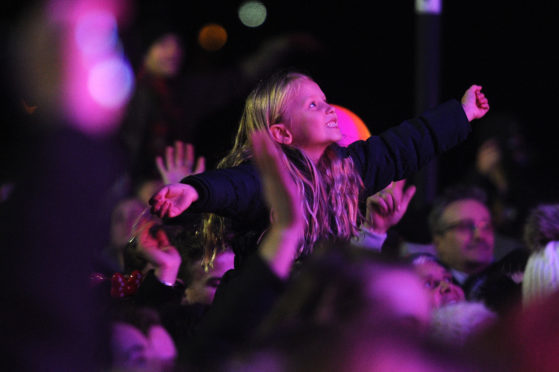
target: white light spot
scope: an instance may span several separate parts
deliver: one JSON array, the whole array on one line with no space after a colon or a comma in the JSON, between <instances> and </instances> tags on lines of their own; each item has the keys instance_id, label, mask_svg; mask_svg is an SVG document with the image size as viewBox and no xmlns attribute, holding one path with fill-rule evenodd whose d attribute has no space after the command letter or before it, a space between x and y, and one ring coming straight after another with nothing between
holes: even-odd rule
<instances>
[{"instance_id":1,"label":"white light spot","mask_svg":"<svg viewBox=\"0 0 559 372\"><path fill-rule=\"evenodd\" d=\"M258 1L247 1L242 4L239 8L238 13L239 18L244 25L248 27L257 27L261 25L265 22L267 15L267 10L265 6L262 2Z\"/></svg>"},{"instance_id":2,"label":"white light spot","mask_svg":"<svg viewBox=\"0 0 559 372\"><path fill-rule=\"evenodd\" d=\"M94 100L104 107L109 108L117 108L121 106L126 102L130 95L133 87L133 73L131 68L127 61L120 58L111 58L97 64L90 70L88 78L88 90Z\"/></svg>"},{"instance_id":3,"label":"white light spot","mask_svg":"<svg viewBox=\"0 0 559 372\"><path fill-rule=\"evenodd\" d=\"M75 32L75 37L77 45L82 52L87 55L97 55L113 49L118 40L117 29L117 23L113 14L107 11L97 11L93 12L89 12L79 18L76 25Z\"/></svg>"}]
</instances>

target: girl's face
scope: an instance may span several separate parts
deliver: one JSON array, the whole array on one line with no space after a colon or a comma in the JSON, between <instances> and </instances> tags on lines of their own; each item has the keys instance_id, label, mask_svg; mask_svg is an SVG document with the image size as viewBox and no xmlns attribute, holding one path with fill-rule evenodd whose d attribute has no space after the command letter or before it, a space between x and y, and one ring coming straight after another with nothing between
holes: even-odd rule
<instances>
[{"instance_id":1,"label":"girl's face","mask_svg":"<svg viewBox=\"0 0 559 372\"><path fill-rule=\"evenodd\" d=\"M285 124L291 133L292 137L292 145L308 153L312 158L315 153L319 157L327 146L341 139L341 134L338 124L337 116L334 107L327 103L324 93L316 83L309 79L303 78L293 82L294 86L287 99L285 110Z\"/></svg>"}]
</instances>

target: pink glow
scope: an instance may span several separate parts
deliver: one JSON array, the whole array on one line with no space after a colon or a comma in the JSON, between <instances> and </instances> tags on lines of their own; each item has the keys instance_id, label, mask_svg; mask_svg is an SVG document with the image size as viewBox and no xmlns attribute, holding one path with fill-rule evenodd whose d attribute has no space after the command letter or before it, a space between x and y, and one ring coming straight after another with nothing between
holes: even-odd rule
<instances>
[{"instance_id":1,"label":"pink glow","mask_svg":"<svg viewBox=\"0 0 559 372\"><path fill-rule=\"evenodd\" d=\"M128 62L122 54L118 36L118 27L119 17L126 14L125 1L80 0L70 3L56 0L50 2L50 19L62 24L64 32L62 43L63 49L64 76L62 76L64 110L71 125L90 135L103 135L113 133L120 123L124 109L133 89L133 74Z\"/></svg>"},{"instance_id":2,"label":"pink glow","mask_svg":"<svg viewBox=\"0 0 559 372\"><path fill-rule=\"evenodd\" d=\"M363 121L354 113L348 109L334 104L334 106L338 119L338 124L342 135L342 139L338 143L340 146L345 147L357 140L364 140L371 136L371 133Z\"/></svg>"},{"instance_id":3,"label":"pink glow","mask_svg":"<svg viewBox=\"0 0 559 372\"><path fill-rule=\"evenodd\" d=\"M109 109L122 107L127 101L132 90L133 82L133 75L132 68L124 58L114 57L98 63L90 69L88 79L88 91L92 98L99 104L105 108Z\"/></svg>"}]
</instances>

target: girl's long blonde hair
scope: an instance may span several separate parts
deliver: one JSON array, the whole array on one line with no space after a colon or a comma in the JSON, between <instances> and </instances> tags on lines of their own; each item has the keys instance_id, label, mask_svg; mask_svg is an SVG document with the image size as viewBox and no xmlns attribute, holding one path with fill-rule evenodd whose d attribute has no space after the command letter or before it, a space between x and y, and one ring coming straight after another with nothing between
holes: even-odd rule
<instances>
[{"instance_id":1,"label":"girl's long blonde hair","mask_svg":"<svg viewBox=\"0 0 559 372\"><path fill-rule=\"evenodd\" d=\"M342 158L334 145L329 146L316 165L301 151L294 147L277 144L281 149L282 159L302 196L305 224L305 239L298 252L299 256L309 254L317 240L332 237L349 239L355 235L361 218L358 203L363 183L350 157ZM299 80L304 79L312 80L309 76L295 72L281 72L260 83L248 96L232 150L219 162L217 169L237 166L252 157L250 134L254 131L264 129L270 133L270 126L284 121L286 102ZM211 264L218 248L224 244L223 238L227 231L225 218L213 214L204 220L203 232L205 239L205 264Z\"/></svg>"}]
</instances>

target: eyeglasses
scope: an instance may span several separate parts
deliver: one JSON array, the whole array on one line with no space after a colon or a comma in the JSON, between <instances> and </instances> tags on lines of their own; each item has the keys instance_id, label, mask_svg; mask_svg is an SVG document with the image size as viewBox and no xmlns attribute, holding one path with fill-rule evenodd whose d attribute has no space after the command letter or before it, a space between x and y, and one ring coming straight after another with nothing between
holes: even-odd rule
<instances>
[{"instance_id":1,"label":"eyeglasses","mask_svg":"<svg viewBox=\"0 0 559 372\"><path fill-rule=\"evenodd\" d=\"M467 219L469 220L462 220L455 223L450 224L441 228L437 231L440 235L450 230L454 230L458 231L462 233L468 233L473 234L477 229L485 233L493 232L493 226L491 221L481 221L477 222Z\"/></svg>"}]
</instances>

